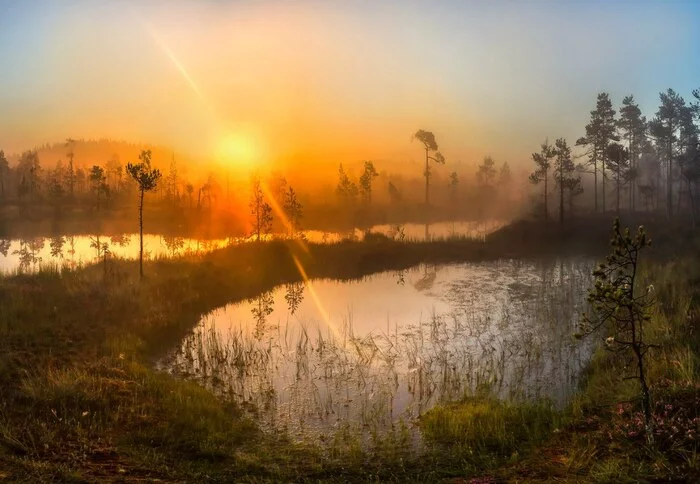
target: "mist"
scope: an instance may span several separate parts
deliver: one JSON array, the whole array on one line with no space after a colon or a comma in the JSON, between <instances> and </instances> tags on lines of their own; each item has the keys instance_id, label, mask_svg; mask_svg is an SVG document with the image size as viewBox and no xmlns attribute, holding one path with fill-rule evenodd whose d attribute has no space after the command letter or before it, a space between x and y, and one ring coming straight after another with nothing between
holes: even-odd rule
<instances>
[{"instance_id":1,"label":"mist","mask_svg":"<svg viewBox=\"0 0 700 484\"><path fill-rule=\"evenodd\" d=\"M0 11L0 482L479 482L699 482L700 420L700 63L700 5L682 1L377 1L113 0L3 0Z\"/></svg>"}]
</instances>

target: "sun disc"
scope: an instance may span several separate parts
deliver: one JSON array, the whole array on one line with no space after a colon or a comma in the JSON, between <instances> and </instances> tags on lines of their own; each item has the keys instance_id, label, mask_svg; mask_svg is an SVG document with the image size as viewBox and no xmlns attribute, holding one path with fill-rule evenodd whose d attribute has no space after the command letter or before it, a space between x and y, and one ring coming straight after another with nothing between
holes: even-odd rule
<instances>
[{"instance_id":1,"label":"sun disc","mask_svg":"<svg viewBox=\"0 0 700 484\"><path fill-rule=\"evenodd\" d=\"M219 157L225 162L234 165L249 165L258 162L259 154L259 150L251 138L240 135L230 134L223 138L220 144L218 152Z\"/></svg>"}]
</instances>

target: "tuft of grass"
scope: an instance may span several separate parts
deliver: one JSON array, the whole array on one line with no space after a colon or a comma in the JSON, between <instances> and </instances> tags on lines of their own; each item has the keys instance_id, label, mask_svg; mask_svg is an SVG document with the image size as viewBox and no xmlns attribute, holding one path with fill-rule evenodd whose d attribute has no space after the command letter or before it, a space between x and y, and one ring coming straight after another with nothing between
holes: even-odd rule
<instances>
[{"instance_id":1,"label":"tuft of grass","mask_svg":"<svg viewBox=\"0 0 700 484\"><path fill-rule=\"evenodd\" d=\"M471 454L489 454L499 458L513 458L549 437L553 430L560 427L564 421L561 413L556 411L550 403L509 402L487 397L471 397L459 403L435 407L425 414L420 423L423 433L429 441L448 446L459 445Z\"/></svg>"}]
</instances>

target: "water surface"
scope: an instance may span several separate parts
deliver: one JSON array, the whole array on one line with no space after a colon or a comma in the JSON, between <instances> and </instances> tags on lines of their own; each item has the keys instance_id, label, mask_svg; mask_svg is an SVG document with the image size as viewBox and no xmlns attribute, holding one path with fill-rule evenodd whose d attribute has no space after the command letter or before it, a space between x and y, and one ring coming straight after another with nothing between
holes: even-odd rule
<instances>
[{"instance_id":1,"label":"water surface","mask_svg":"<svg viewBox=\"0 0 700 484\"><path fill-rule=\"evenodd\" d=\"M415 423L419 416L437 403L454 400L482 389L502 398L547 399L563 405L576 390L579 376L592 351L591 342L573 338L584 303L593 261L584 257L551 261L504 261L458 264L436 267L423 266L404 272L387 272L353 281L320 280L287 285L248 301L228 305L207 315L189 337L161 365L170 372L198 381L254 409L266 427L295 433L323 435L349 425L364 429L388 429L400 422Z\"/></svg>"},{"instance_id":2,"label":"water surface","mask_svg":"<svg viewBox=\"0 0 700 484\"><path fill-rule=\"evenodd\" d=\"M67 266L72 268L101 260L105 256L126 259L137 259L139 252L139 234L127 234L113 235L95 234L93 235L57 235L53 237L38 237L18 239L0 239L0 274L7 274L33 271L42 266L52 264L60 267ZM310 242L319 243L332 243L346 239L361 240L369 233L379 233L398 240L433 240L452 237L468 237L483 240L486 235L502 225L498 222L453 222L433 224L376 225L367 230L358 230L343 232L333 232L313 230L302 231L303 237ZM157 258L168 258L186 255L202 254L232 244L242 243L252 240L252 237L231 237L223 239L203 239L151 234L144 234L144 251L146 259ZM288 234L271 234L267 239L288 237Z\"/></svg>"}]
</instances>

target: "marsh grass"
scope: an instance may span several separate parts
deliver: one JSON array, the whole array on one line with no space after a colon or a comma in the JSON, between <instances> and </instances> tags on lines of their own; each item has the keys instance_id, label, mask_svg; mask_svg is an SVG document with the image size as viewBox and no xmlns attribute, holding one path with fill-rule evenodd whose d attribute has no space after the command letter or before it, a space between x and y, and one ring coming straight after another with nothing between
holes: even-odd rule
<instances>
[{"instance_id":1,"label":"marsh grass","mask_svg":"<svg viewBox=\"0 0 700 484\"><path fill-rule=\"evenodd\" d=\"M464 454L476 460L483 456L499 460L513 460L550 436L553 430L561 427L565 420L562 414L549 402L513 402L498 400L486 394L469 398L457 403L437 407L427 412L421 419L420 426L427 440L446 447L459 446L463 449Z\"/></svg>"},{"instance_id":2,"label":"marsh grass","mask_svg":"<svg viewBox=\"0 0 700 484\"><path fill-rule=\"evenodd\" d=\"M311 439L324 448L336 442L327 436L340 426L353 434L364 452L386 441L397 443L396 432L400 427L411 445L398 447L407 459L425 452L419 417L436 405L454 401L487 389L489 397L524 402L553 398L547 405L562 407L575 389L576 376L590 355L590 344L577 342L573 337L592 263L586 260L548 265L543 272L536 266L500 262L493 270L516 274L516 280L528 281L526 285L515 285L515 296L506 288L499 289L506 297L475 298L455 281L447 286L453 311L443 314L432 311L426 317L363 333L355 327L355 316L349 311L336 334L304 323L279 322L260 334L257 318L249 316L250 324L223 326L227 312L217 312L207 317L159 367L202 384L224 398L229 398L251 412L267 432L285 431L292 439ZM453 270L474 281L469 265ZM265 297L282 302L283 292L279 290ZM337 294L343 294L343 283L336 283ZM248 303L244 308L258 309L255 303ZM393 278L392 273L375 276ZM385 452L393 445L381 445ZM420 267L414 275L425 272ZM527 288L528 295L518 295Z\"/></svg>"},{"instance_id":3,"label":"marsh grass","mask_svg":"<svg viewBox=\"0 0 700 484\"><path fill-rule=\"evenodd\" d=\"M653 262L647 265L643 277L646 285L653 284L657 300L644 334L648 342L659 345L648 354L646 361L652 394L653 426L655 446L646 445L638 382L628 377L633 375L633 363L628 354L608 351L602 346L596 351L587 370L582 389L565 411L570 420L558 433L540 447L539 452L550 457L546 460L533 455L502 475L530 473L533 466L540 466L539 476L585 476L596 481L613 482L635 482L650 480L676 480L692 482L700 478L698 454L700 423L700 396L697 297L700 292L697 278L700 268L695 258L684 258L663 263Z\"/></svg>"},{"instance_id":4,"label":"marsh grass","mask_svg":"<svg viewBox=\"0 0 700 484\"><path fill-rule=\"evenodd\" d=\"M152 260L145 263L146 279L139 284L135 262L111 258L106 278L102 265L57 270L40 267L36 273L4 277L0 282L0 381L4 390L0 396L0 462L18 479L77 479L98 480L103 474L137 478L145 476L197 476L200 472L241 476L236 458L249 445L248 454L274 467L258 440L257 433L235 404L220 398L195 383L175 379L150 368L152 358L180 341L206 312L229 302L253 297L279 284L302 280L291 256L295 246L282 242L233 246L200 256L185 256L171 260ZM298 253L310 276L357 277L382 268L405 268L425 257L443 260L478 257L469 244L453 243L451 255L430 244L402 244L403 255L393 261L385 256L398 246L389 240L375 243L349 243L320 246L311 244L309 253ZM279 460L295 450L280 450Z\"/></svg>"},{"instance_id":5,"label":"marsh grass","mask_svg":"<svg viewBox=\"0 0 700 484\"><path fill-rule=\"evenodd\" d=\"M484 480L651 480L656 479L697 480L700 460L694 441L674 437L672 426L662 427L668 447L650 450L622 432L636 419L635 390L620 381L626 362L602 351L595 356L581 393L564 412L562 427L547 437L544 423L534 428L540 442L510 453L512 437L507 428L529 428L528 418L545 419L546 410L523 411L495 408L496 415L487 425L497 443L462 442L449 446L438 443L455 428L478 428L474 414L446 404L432 427L435 443L418 454L405 448L405 432L399 423L388 435L369 435L375 442L368 447L351 432L338 436L331 450L289 438L283 431L274 436L260 431L239 406L197 384L153 370L150 362L188 334L200 318L217 306L252 297L279 284L301 280L285 243L274 243L226 248L203 256L148 261L144 284L138 284L134 262L113 260L110 276L105 279L102 268L91 266L60 272L49 270L3 278L0 287L0 476L11 481L40 482L148 481L299 482L432 482L450 478L480 477ZM700 267L693 257L673 263L656 263L648 271L659 296L659 310L652 323L663 345L649 357L655 403L660 416L666 411L671 424L694 422L694 415L680 412L680 408L698 409L698 333L697 298ZM311 277L355 278L380 270L403 270L419 262L438 263L547 253L554 246L529 242L507 245L509 229L495 235L493 244L461 241L401 244L385 240L362 244L351 242L318 247L312 244L308 254L297 254ZM467 449L476 444L496 450L470 455ZM629 402L619 415L618 403Z\"/></svg>"}]
</instances>

